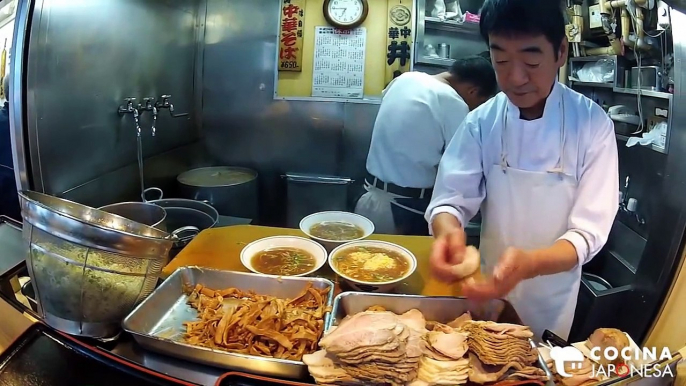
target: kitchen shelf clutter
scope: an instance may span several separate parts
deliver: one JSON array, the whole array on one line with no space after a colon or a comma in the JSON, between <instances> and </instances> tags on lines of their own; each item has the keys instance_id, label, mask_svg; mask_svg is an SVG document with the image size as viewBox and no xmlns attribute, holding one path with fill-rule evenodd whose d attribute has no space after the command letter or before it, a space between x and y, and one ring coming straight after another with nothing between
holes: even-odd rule
<instances>
[{"instance_id":1,"label":"kitchen shelf clutter","mask_svg":"<svg viewBox=\"0 0 686 386\"><path fill-rule=\"evenodd\" d=\"M483 0L417 0L417 32L415 52L415 65L423 65L446 68L452 65L456 59L481 53L487 50L486 45L479 32L478 16L479 10L483 4Z\"/></svg>"}]
</instances>

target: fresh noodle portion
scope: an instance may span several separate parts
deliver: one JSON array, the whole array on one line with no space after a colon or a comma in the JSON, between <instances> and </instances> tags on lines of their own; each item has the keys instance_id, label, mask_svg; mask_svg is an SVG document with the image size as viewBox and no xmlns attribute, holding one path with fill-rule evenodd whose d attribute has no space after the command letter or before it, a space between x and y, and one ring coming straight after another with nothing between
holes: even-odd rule
<instances>
[{"instance_id":1,"label":"fresh noodle portion","mask_svg":"<svg viewBox=\"0 0 686 386\"><path fill-rule=\"evenodd\" d=\"M318 342L324 330L324 314L330 311L325 304L329 288L322 290L313 287L309 282L302 292L291 300L245 292L234 288L215 290L197 284L189 296L189 304L198 311L198 320L185 322L186 331L184 341L190 344L244 354L301 361L303 355L316 351Z\"/></svg>"},{"instance_id":2,"label":"fresh noodle portion","mask_svg":"<svg viewBox=\"0 0 686 386\"><path fill-rule=\"evenodd\" d=\"M346 277L356 280L366 282L384 282L394 280L402 277L407 273L410 268L410 262L401 254L392 250L383 248L365 246L363 247L352 247L343 249L336 254L333 259L333 264L338 271Z\"/></svg>"}]
</instances>

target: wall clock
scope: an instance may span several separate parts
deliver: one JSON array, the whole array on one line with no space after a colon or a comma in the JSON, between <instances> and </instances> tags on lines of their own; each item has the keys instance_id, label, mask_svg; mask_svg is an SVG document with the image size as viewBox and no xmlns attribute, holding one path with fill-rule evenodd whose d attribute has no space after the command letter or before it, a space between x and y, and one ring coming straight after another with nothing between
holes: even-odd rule
<instances>
[{"instance_id":1,"label":"wall clock","mask_svg":"<svg viewBox=\"0 0 686 386\"><path fill-rule=\"evenodd\" d=\"M364 22L368 14L368 0L324 0L323 10L325 18L330 25L338 28L347 29L356 28Z\"/></svg>"}]
</instances>

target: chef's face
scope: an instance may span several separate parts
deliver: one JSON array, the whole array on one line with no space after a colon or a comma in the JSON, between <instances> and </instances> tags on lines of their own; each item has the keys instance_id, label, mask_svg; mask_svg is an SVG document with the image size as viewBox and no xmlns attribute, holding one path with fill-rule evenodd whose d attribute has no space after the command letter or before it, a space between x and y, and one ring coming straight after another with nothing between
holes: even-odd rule
<instances>
[{"instance_id":1,"label":"chef's face","mask_svg":"<svg viewBox=\"0 0 686 386\"><path fill-rule=\"evenodd\" d=\"M559 69L567 61L567 44L566 37L556 53L552 44L544 35L515 37L509 36L489 35L489 42L491 55L499 86L513 104L522 109L535 107L545 101L551 90Z\"/></svg>"}]
</instances>

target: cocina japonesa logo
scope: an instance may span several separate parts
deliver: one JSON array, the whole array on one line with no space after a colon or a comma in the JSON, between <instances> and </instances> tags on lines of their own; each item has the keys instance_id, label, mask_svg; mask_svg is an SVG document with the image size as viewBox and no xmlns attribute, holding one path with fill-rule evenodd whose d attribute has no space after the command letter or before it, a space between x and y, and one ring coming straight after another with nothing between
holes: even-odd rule
<instances>
[{"instance_id":1,"label":"cocina japonesa logo","mask_svg":"<svg viewBox=\"0 0 686 386\"><path fill-rule=\"evenodd\" d=\"M613 347L608 347L601 351L598 346L590 350L589 358L593 361L591 376L598 378L608 378L614 375L623 376L632 375L638 375L642 377L660 377L667 376L674 377L673 370L669 367L655 362L669 361L673 358L668 348L663 348L658 357L658 351L656 347L651 348L645 347L641 349L636 347L627 347L620 350ZM565 369L580 369L586 356L574 346L553 347L549 342L548 345L541 345L550 349L550 356L554 363L556 373L563 377L572 377ZM603 366L599 364L603 359L611 361L621 360L620 364L608 364Z\"/></svg>"}]
</instances>

